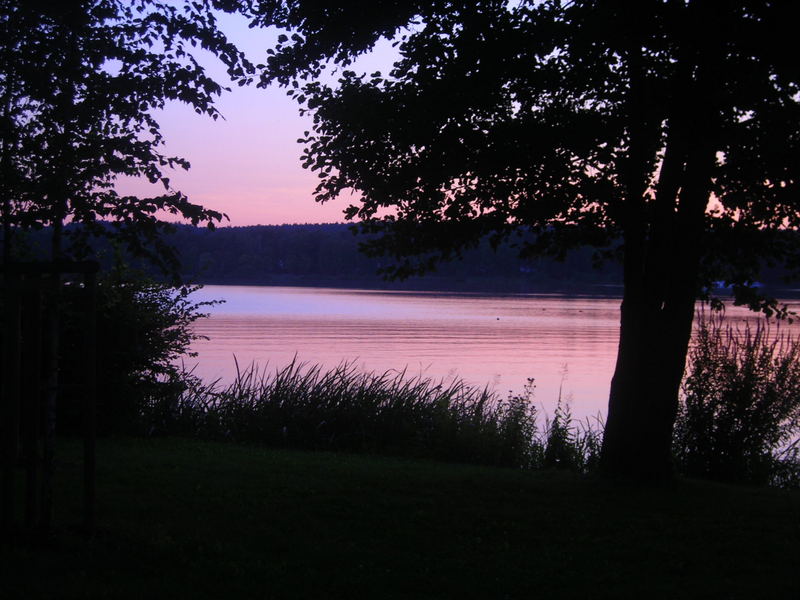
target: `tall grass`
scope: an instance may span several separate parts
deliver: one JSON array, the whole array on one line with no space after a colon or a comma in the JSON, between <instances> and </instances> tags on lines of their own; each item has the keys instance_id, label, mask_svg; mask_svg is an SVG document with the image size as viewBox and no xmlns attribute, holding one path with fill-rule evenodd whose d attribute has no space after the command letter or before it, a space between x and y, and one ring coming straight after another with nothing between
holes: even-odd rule
<instances>
[{"instance_id":1,"label":"tall grass","mask_svg":"<svg viewBox=\"0 0 800 600\"><path fill-rule=\"evenodd\" d=\"M446 383L398 371L360 372L354 363L343 363L331 370L295 361L274 372L252 366L239 370L232 384L206 383L189 373L183 373L168 393L150 397L140 406L140 424L148 434L181 434L207 439L255 443L283 447L377 453L533 469L556 468L586 473L595 469L600 456L603 426L601 420L576 422L560 393L554 415L540 414L534 402L534 380L530 379L522 392L502 398L485 388L472 387L457 379ZM691 476L796 487L800 485L800 339L776 334L764 324L734 328L718 317L707 319L701 316L684 377L673 446L678 472Z\"/></svg>"},{"instance_id":2,"label":"tall grass","mask_svg":"<svg viewBox=\"0 0 800 600\"><path fill-rule=\"evenodd\" d=\"M754 326L733 327L721 317L705 318L701 315L695 340L690 352L676 427L674 448L679 470L690 475L728 480L796 487L800 482L799 446L800 442L800 339L771 329L765 321Z\"/></svg>"},{"instance_id":3,"label":"tall grass","mask_svg":"<svg viewBox=\"0 0 800 600\"><path fill-rule=\"evenodd\" d=\"M175 433L203 438L261 443L274 446L391 454L531 469L549 467L586 471L597 462L600 433L587 424L575 424L566 405L560 404L553 418L541 422L533 400L534 385L531 379L522 393L502 398L485 388L472 387L457 379L448 383L408 374L404 371L362 372L352 363L344 363L330 370L294 361L284 368L273 371L252 366L238 372L233 384L205 383L190 374L185 376L186 385L178 394L150 398L141 409L142 424L150 434Z\"/></svg>"}]
</instances>

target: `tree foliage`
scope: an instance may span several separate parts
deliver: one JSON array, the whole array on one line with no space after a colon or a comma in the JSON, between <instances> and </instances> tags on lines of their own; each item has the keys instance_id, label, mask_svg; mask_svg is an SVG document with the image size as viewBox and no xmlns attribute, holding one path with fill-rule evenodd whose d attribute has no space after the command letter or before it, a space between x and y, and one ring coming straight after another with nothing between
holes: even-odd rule
<instances>
[{"instance_id":1,"label":"tree foliage","mask_svg":"<svg viewBox=\"0 0 800 600\"><path fill-rule=\"evenodd\" d=\"M788 256L795 246L761 240L756 254L741 248L750 231L798 226L797 164L800 147L797 64L792 59L789 5L767 2L710 4L698 2L486 2L374 3L337 3L337 7L305 2L260 2L261 20L294 30L273 49L264 80L282 82L314 116L314 130L305 137L304 165L321 175L315 197L323 202L354 189L359 196L347 214L389 234L372 247L395 255L407 269L425 268L427 261L408 263L409 254L449 256L487 233L508 235L521 225L539 232L535 251L561 251L564 245L588 241L601 245L620 239L625 227L650 241L652 254L669 250L658 243L657 206L666 205L672 228L681 228L681 194L688 205L693 154L704 150L703 211L711 194L716 199L704 225L720 235L704 240L705 283L715 276L747 288L760 266L759 255ZM393 39L399 56L389 73L360 73L347 67L382 37ZM317 79L329 60L343 69L334 85Z\"/></svg>"},{"instance_id":2,"label":"tree foliage","mask_svg":"<svg viewBox=\"0 0 800 600\"><path fill-rule=\"evenodd\" d=\"M188 160L163 153L163 135L155 113L171 100L185 103L198 113L217 119L220 115L214 103L224 88L207 74L195 55L201 49L214 55L227 66L230 77L246 81L252 66L218 28L210 0L176 3L153 0L76 0L64 3L3 0L0 6L0 94L2 102L0 162L2 190L5 253L11 252L13 230L52 226L54 258L65 252L60 236L64 222L82 223L84 227L74 229L68 256L79 258L87 253L86 235L112 235L126 242L132 251L174 270L175 258L160 237L170 226L162 218L169 214L195 224L219 221L224 215L197 205L169 184L168 169L189 167ZM122 195L114 189L119 176L142 177L164 189L148 199ZM102 220L114 223L111 229L98 225Z\"/></svg>"}]
</instances>

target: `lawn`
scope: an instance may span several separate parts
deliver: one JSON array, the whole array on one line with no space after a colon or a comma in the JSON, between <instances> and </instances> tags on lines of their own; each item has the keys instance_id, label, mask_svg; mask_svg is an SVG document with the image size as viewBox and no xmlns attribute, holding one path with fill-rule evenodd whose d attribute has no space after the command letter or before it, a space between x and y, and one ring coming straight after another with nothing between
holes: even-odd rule
<instances>
[{"instance_id":1,"label":"lawn","mask_svg":"<svg viewBox=\"0 0 800 600\"><path fill-rule=\"evenodd\" d=\"M79 443L63 440L59 447L56 531L46 546L19 544L2 547L0 597L9 598L552 598L800 598L800 493L681 480L666 485L642 488L554 472L530 472L346 454L300 452L178 439L103 439L98 446L98 532L88 541L77 532L81 514Z\"/></svg>"}]
</instances>

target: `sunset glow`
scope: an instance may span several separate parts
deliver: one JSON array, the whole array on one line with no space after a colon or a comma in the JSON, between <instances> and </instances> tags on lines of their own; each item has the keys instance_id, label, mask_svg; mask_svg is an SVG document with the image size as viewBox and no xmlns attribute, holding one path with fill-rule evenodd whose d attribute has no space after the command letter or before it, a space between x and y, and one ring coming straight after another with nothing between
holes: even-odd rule
<instances>
[{"instance_id":1,"label":"sunset glow","mask_svg":"<svg viewBox=\"0 0 800 600\"><path fill-rule=\"evenodd\" d=\"M217 106L225 119L216 121L196 114L189 107L176 103L169 104L157 117L166 141L165 154L183 157L191 163L190 171L176 170L169 175L172 187L186 194L193 202L227 214L230 220L223 225L239 226L267 224L341 222L348 198L322 205L313 201L313 193L318 179L316 174L302 168L300 158L302 147L297 141L311 126L311 117L300 117L298 104L286 95L285 90L274 86L267 89L231 85L223 68L206 55L204 63L219 83L232 88L219 99ZM264 62L267 48L275 44L278 30L248 29L246 20L239 16L221 15L220 22L227 35L256 64ZM357 69L364 70L386 69L391 63L391 47L384 43L371 55L359 60ZM150 196L162 193L162 189L143 180L123 179L117 186L119 193Z\"/></svg>"}]
</instances>

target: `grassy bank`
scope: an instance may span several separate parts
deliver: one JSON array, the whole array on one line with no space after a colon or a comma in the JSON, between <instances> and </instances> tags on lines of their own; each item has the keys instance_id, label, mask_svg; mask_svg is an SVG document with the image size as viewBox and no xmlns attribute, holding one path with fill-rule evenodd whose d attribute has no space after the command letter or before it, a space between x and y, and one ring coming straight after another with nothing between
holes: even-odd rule
<instances>
[{"instance_id":1,"label":"grassy bank","mask_svg":"<svg viewBox=\"0 0 800 600\"><path fill-rule=\"evenodd\" d=\"M3 598L450 598L595 597L794 598L799 596L800 493L685 481L658 488L632 489L567 474L457 465L336 453L315 453L176 439L123 439L102 440L99 449L99 531L94 540L85 541L73 529L80 522L79 444L60 443L56 536L48 547L2 550Z\"/></svg>"}]
</instances>

